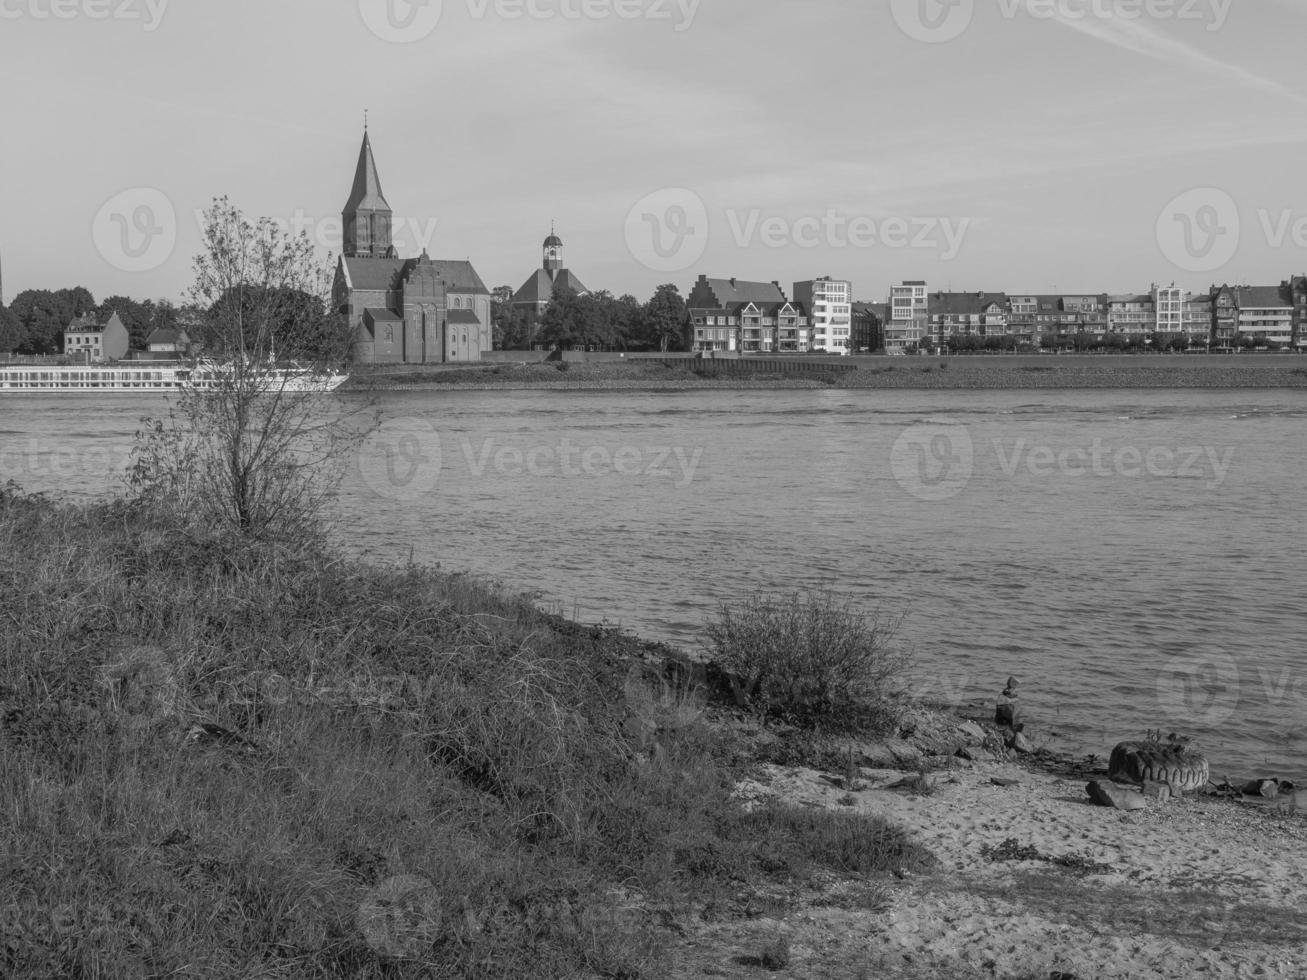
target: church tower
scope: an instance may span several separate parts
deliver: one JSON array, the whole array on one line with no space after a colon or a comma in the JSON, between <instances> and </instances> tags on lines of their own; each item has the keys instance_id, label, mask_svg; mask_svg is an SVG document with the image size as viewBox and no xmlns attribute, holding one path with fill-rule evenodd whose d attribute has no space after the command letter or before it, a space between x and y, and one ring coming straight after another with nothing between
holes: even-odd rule
<instances>
[{"instance_id":1,"label":"church tower","mask_svg":"<svg viewBox=\"0 0 1307 980\"><path fill-rule=\"evenodd\" d=\"M392 211L383 194L369 137L366 128L363 139L351 193L343 212L343 256L350 258L390 258L396 255L392 242Z\"/></svg>"},{"instance_id":2,"label":"church tower","mask_svg":"<svg viewBox=\"0 0 1307 980\"><path fill-rule=\"evenodd\" d=\"M562 255L563 242L555 235L551 224L551 233L545 240L543 244L543 268L548 273L551 280L556 278L557 274L564 266Z\"/></svg>"}]
</instances>

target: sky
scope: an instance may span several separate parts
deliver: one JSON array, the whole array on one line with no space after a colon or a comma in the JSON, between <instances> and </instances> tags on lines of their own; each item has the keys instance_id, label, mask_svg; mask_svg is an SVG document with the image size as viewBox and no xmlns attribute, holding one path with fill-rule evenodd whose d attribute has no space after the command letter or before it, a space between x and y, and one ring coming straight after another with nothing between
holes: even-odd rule
<instances>
[{"instance_id":1,"label":"sky","mask_svg":"<svg viewBox=\"0 0 1307 980\"><path fill-rule=\"evenodd\" d=\"M1272 284L1307 271L1307 0L416 0L0 0L0 81L4 86L0 243L5 301L23 289L86 286L96 296L185 299L200 238L198 212L223 195L243 211L307 233L331 261L366 119L401 254L471 260L488 287L521 285L538 265L551 222L565 243L565 262L587 287L646 298L668 281L687 293L698 276L792 283L823 276L852 280L855 298L884 303L890 284L912 278L937 289L1022 293L1146 292L1155 281L1203 289L1214 283Z\"/></svg>"}]
</instances>

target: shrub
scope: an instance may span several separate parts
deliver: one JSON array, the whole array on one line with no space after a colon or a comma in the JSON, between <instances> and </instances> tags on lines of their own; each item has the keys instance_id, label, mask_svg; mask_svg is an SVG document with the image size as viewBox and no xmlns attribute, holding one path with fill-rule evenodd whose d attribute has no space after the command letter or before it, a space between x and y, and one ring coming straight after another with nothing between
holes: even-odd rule
<instances>
[{"instance_id":1,"label":"shrub","mask_svg":"<svg viewBox=\"0 0 1307 980\"><path fill-rule=\"evenodd\" d=\"M907 653L891 645L900 625L900 619L882 619L879 614L865 615L826 592L814 595L777 597L757 593L738 606L722 603L717 620L706 629L711 653L720 666L742 678L745 699L759 714L804 728L838 732L880 732L892 727L895 720L896 681L911 660Z\"/></svg>"}]
</instances>

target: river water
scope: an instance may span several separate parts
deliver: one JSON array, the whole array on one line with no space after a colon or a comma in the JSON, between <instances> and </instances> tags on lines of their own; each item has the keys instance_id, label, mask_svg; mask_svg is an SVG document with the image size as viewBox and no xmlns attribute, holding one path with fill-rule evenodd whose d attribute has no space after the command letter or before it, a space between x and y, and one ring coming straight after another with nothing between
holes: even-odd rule
<instances>
[{"instance_id":1,"label":"river water","mask_svg":"<svg viewBox=\"0 0 1307 980\"><path fill-rule=\"evenodd\" d=\"M357 452L340 490L337 537L351 552L384 562L423 561L494 578L570 616L614 625L692 649L719 604L753 592L829 589L866 610L904 618L899 639L915 651L912 692L954 704L998 695L1008 674L1016 674L1036 739L1057 748L1105 754L1115 742L1157 728L1193 736L1212 759L1214 777L1307 776L1307 536L1303 532L1307 392L1301 390L919 391L453 391L388 392L382 399L383 424ZM162 398L119 394L90 405L85 397L7 396L0 403L0 479L80 499L115 491L139 417L162 409Z\"/></svg>"}]
</instances>

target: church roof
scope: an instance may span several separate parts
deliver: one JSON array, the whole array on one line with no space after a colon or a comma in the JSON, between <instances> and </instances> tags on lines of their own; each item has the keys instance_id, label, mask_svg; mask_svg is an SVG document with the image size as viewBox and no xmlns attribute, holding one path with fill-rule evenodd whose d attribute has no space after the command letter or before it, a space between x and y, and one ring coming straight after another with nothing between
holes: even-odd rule
<instances>
[{"instance_id":1,"label":"church roof","mask_svg":"<svg viewBox=\"0 0 1307 980\"><path fill-rule=\"evenodd\" d=\"M357 211L391 211L390 207L384 198L369 137L365 131L357 165L353 185L349 199L344 209L346 214Z\"/></svg>"},{"instance_id":2,"label":"church roof","mask_svg":"<svg viewBox=\"0 0 1307 980\"><path fill-rule=\"evenodd\" d=\"M342 257L349 287L354 290L367 291L384 291L398 289L401 281L420 260L415 259ZM467 293L490 294L470 261L431 259L438 277L444 281L448 290Z\"/></svg>"},{"instance_id":3,"label":"church roof","mask_svg":"<svg viewBox=\"0 0 1307 980\"><path fill-rule=\"evenodd\" d=\"M447 312L447 323L452 324L474 324L479 325L480 321L474 311L467 309L454 309Z\"/></svg>"},{"instance_id":4,"label":"church roof","mask_svg":"<svg viewBox=\"0 0 1307 980\"><path fill-rule=\"evenodd\" d=\"M398 314L388 309L369 307L365 309L366 314L375 322L402 322L402 317Z\"/></svg>"},{"instance_id":5,"label":"church roof","mask_svg":"<svg viewBox=\"0 0 1307 980\"><path fill-rule=\"evenodd\" d=\"M547 303L553 298L554 290L561 286L582 294L589 292L569 269L560 269L552 281L546 269L537 269L529 279L517 290L512 299L512 304Z\"/></svg>"},{"instance_id":6,"label":"church roof","mask_svg":"<svg viewBox=\"0 0 1307 980\"><path fill-rule=\"evenodd\" d=\"M551 233L545 240L543 244L544 247L562 247L564 242L555 234Z\"/></svg>"}]
</instances>

